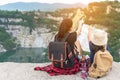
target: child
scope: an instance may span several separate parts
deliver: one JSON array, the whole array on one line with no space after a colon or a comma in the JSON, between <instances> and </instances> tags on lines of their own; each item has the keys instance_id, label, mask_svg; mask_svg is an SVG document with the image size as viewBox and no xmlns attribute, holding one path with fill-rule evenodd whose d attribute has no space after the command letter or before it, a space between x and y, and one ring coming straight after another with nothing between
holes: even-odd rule
<instances>
[{"instance_id":1,"label":"child","mask_svg":"<svg viewBox=\"0 0 120 80\"><path fill-rule=\"evenodd\" d=\"M92 29L90 25L88 33L88 37L90 52L90 61L92 65L94 57L94 56L96 52L100 50L104 51L105 49L109 50L107 43L108 39L107 33L105 31L101 30L97 30L97 29L93 31L92 30Z\"/></svg>"}]
</instances>

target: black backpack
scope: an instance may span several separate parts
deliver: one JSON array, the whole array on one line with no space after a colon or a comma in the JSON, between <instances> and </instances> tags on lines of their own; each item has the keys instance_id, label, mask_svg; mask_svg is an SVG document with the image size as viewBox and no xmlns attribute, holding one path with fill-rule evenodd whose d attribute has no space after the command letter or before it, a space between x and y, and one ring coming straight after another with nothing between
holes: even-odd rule
<instances>
[{"instance_id":1,"label":"black backpack","mask_svg":"<svg viewBox=\"0 0 120 80\"><path fill-rule=\"evenodd\" d=\"M57 40L53 42L50 42L48 48L48 56L51 61L52 61L52 65L55 67L60 68L68 68L73 66L74 64L74 58L75 56L72 51L70 46L66 41L66 40L70 33L67 33L65 37L60 41Z\"/></svg>"}]
</instances>

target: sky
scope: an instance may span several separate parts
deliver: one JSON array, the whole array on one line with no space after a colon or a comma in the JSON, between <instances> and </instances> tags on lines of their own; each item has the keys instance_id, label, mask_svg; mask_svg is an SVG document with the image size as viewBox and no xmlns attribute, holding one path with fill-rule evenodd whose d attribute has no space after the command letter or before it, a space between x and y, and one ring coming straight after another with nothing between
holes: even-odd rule
<instances>
[{"instance_id":1,"label":"sky","mask_svg":"<svg viewBox=\"0 0 120 80\"><path fill-rule=\"evenodd\" d=\"M104 1L102 0L0 0L0 5L8 4L8 3L21 2L35 2L48 3L64 3L71 4L79 2L84 4L88 4L89 2L100 1ZM119 1L120 1L120 0L119 0Z\"/></svg>"}]
</instances>

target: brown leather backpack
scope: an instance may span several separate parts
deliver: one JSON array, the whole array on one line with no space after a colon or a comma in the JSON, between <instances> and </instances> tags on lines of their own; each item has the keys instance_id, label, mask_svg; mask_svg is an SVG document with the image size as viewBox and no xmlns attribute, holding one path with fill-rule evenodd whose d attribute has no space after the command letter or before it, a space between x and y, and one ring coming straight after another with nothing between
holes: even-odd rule
<instances>
[{"instance_id":1,"label":"brown leather backpack","mask_svg":"<svg viewBox=\"0 0 120 80\"><path fill-rule=\"evenodd\" d=\"M52 61L52 65L55 67L62 68L68 68L73 66L74 64L74 57L72 52L71 49L70 45L66 42L66 40L69 35L69 32L63 39L62 41L58 41L50 42L48 48L48 56L50 61Z\"/></svg>"}]
</instances>

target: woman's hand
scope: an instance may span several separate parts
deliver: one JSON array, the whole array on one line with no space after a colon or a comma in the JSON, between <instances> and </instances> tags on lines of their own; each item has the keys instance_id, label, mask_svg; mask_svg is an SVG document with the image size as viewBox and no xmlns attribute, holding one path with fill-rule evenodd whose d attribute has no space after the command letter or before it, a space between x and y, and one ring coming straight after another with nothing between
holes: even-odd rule
<instances>
[{"instance_id":1,"label":"woman's hand","mask_svg":"<svg viewBox=\"0 0 120 80\"><path fill-rule=\"evenodd\" d=\"M82 30L82 28L84 23L84 19L83 17L80 21L79 19L78 26L79 24L77 31L77 36L79 36Z\"/></svg>"},{"instance_id":2,"label":"woman's hand","mask_svg":"<svg viewBox=\"0 0 120 80\"><path fill-rule=\"evenodd\" d=\"M84 12L79 9L78 8L76 16L78 17L78 20L80 20L84 18L85 18L85 16Z\"/></svg>"}]
</instances>

